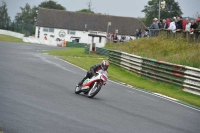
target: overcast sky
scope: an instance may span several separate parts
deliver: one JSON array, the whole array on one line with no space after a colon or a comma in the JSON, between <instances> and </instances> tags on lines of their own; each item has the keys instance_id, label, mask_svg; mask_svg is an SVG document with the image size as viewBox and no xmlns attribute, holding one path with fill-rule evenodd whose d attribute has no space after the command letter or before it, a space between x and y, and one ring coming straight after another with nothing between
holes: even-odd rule
<instances>
[{"instance_id":1,"label":"overcast sky","mask_svg":"<svg viewBox=\"0 0 200 133\"><path fill-rule=\"evenodd\" d=\"M141 11L147 3L150 0L92 0L92 7L95 9L93 9L95 12L104 13L111 15L119 16L138 17L144 17L144 13L141 12ZM8 10L9 16L10 14L12 21L17 12L20 12L20 6L24 7L26 3L28 3L32 6L34 5L38 6L37 5L46 0L4 0L7 4ZM183 13L183 17L191 16L191 17L197 12L199 12L200 14L200 0L176 0L174 1L178 1ZM76 11L87 7L86 3L90 1L88 0L54 0L56 1L60 4L61 4L69 11ZM154 17L158 17L156 16L151 16Z\"/></svg>"}]
</instances>

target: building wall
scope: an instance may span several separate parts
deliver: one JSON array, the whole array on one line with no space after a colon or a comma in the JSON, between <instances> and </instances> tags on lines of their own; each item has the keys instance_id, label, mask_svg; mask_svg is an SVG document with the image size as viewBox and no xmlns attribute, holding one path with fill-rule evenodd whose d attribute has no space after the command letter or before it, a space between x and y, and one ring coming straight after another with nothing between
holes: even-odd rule
<instances>
[{"instance_id":1,"label":"building wall","mask_svg":"<svg viewBox=\"0 0 200 133\"><path fill-rule=\"evenodd\" d=\"M47 40L51 41L49 42L51 43L55 42L57 38L61 39L62 40L66 39L65 40L70 42L74 40L75 38L73 37L80 38L78 43L84 43L91 44L92 42L92 37L89 37L88 34L91 34L96 33L98 35L106 36L106 33L105 32L101 32L89 31L90 32L82 31L75 31L75 35L69 33L70 30L64 29L56 29L55 27L53 32L48 31L48 32L43 30L45 29L49 29L50 28L40 27L40 31L39 29L38 25L36 28L35 37L38 38L38 29L40 32L39 35L39 39L44 39L46 33ZM99 38L97 37L94 38L94 43L95 43L97 47L104 47L106 43L106 38L102 37L101 42L99 42Z\"/></svg>"}]
</instances>

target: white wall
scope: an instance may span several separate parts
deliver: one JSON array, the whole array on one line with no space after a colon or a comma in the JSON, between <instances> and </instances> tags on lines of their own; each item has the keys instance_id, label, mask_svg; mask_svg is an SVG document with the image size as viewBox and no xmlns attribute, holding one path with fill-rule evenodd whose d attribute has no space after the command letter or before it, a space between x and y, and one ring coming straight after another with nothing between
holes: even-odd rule
<instances>
[{"instance_id":1,"label":"white wall","mask_svg":"<svg viewBox=\"0 0 200 133\"><path fill-rule=\"evenodd\" d=\"M44 36L46 36L43 34L47 34L47 40L49 40L51 42L55 42L56 39L59 38L63 40L65 39L67 41L71 42L72 40L71 36L72 37L80 37L79 43L84 43L91 44L92 42L92 38L87 35L91 33L90 32L80 31L76 31L76 34L74 35L68 34L68 30L66 29L58 29L54 28L54 32L45 32L43 31L43 27L40 27L40 34L39 38L40 40L44 40ZM104 47L106 42L106 39L102 37L102 40L100 44L99 42L99 38L96 37L94 41L95 44L96 42L96 46L99 47ZM38 38L38 31L39 27L36 27L35 37ZM60 37L59 34L62 30L65 34L65 37ZM103 32L98 33L97 31L97 35L101 35L106 36L106 34L107 33ZM54 37L55 38L50 37L52 34Z\"/></svg>"},{"instance_id":2,"label":"white wall","mask_svg":"<svg viewBox=\"0 0 200 133\"><path fill-rule=\"evenodd\" d=\"M6 30L4 30L0 29L0 34L12 36L14 37L23 39L24 35L25 34L22 34L10 31Z\"/></svg>"}]
</instances>

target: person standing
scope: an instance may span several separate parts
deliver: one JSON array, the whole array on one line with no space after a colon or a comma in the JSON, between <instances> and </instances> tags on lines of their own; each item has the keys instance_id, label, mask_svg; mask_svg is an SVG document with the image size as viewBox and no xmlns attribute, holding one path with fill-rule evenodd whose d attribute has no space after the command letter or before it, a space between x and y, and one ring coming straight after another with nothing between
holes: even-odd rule
<instances>
[{"instance_id":1,"label":"person standing","mask_svg":"<svg viewBox=\"0 0 200 133\"><path fill-rule=\"evenodd\" d=\"M173 19L172 23L171 21L169 28L167 29L170 30L174 33L176 32L176 26L175 21L177 20Z\"/></svg>"},{"instance_id":2,"label":"person standing","mask_svg":"<svg viewBox=\"0 0 200 133\"><path fill-rule=\"evenodd\" d=\"M185 31L190 31L191 24L189 18L186 18L186 26Z\"/></svg>"},{"instance_id":3,"label":"person standing","mask_svg":"<svg viewBox=\"0 0 200 133\"><path fill-rule=\"evenodd\" d=\"M176 27L178 31L183 30L183 23L181 19L183 17L179 16L177 19L177 27Z\"/></svg>"},{"instance_id":4,"label":"person standing","mask_svg":"<svg viewBox=\"0 0 200 133\"><path fill-rule=\"evenodd\" d=\"M151 35L154 36L158 34L159 27L158 24L158 20L159 19L155 18L154 17L152 25L149 27Z\"/></svg>"},{"instance_id":5,"label":"person standing","mask_svg":"<svg viewBox=\"0 0 200 133\"><path fill-rule=\"evenodd\" d=\"M161 27L161 29L168 29L169 26L167 22L166 23L166 19L163 19Z\"/></svg>"}]
</instances>

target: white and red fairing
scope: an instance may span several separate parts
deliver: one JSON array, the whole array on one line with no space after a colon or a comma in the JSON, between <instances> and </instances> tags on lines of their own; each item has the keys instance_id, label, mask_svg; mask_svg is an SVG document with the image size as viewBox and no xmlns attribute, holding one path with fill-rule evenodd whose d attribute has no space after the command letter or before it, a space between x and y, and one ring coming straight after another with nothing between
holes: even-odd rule
<instances>
[{"instance_id":1,"label":"white and red fairing","mask_svg":"<svg viewBox=\"0 0 200 133\"><path fill-rule=\"evenodd\" d=\"M90 80L89 78L85 80L82 86L82 89L89 89L92 83L96 82L97 80L100 84L104 85L102 84L106 84L104 83L108 80L108 76L106 75L108 75L106 71L100 70L99 71L95 73L99 74L95 77L94 75Z\"/></svg>"}]
</instances>

